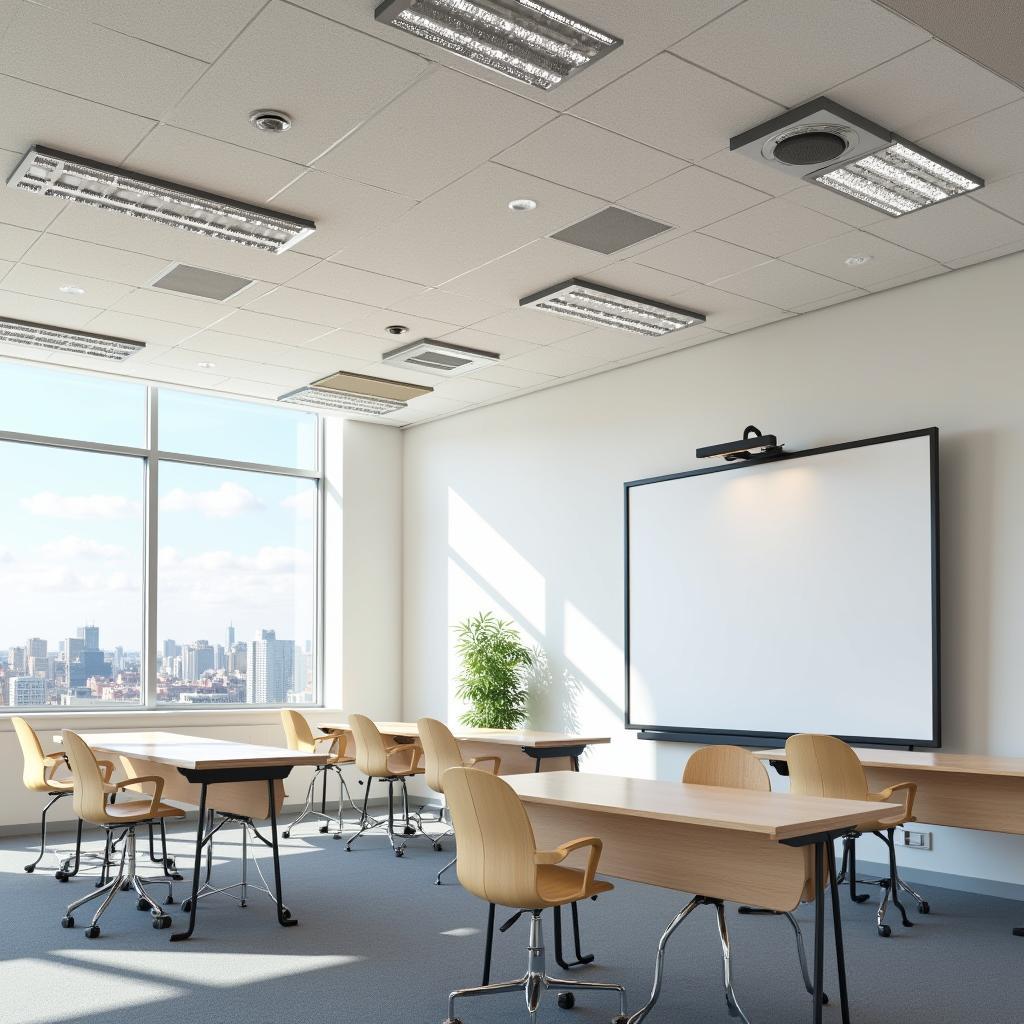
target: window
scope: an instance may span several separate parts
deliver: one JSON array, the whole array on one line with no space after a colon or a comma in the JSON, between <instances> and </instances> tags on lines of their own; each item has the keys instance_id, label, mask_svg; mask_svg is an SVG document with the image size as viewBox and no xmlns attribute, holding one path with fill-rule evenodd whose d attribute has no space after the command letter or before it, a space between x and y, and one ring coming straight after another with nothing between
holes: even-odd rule
<instances>
[{"instance_id":1,"label":"window","mask_svg":"<svg viewBox=\"0 0 1024 1024\"><path fill-rule=\"evenodd\" d=\"M315 414L0 361L0 469L6 486L0 508L0 592L6 597L0 623L0 703L8 707L122 707L314 704L319 701L320 599L320 430Z\"/></svg>"}]
</instances>

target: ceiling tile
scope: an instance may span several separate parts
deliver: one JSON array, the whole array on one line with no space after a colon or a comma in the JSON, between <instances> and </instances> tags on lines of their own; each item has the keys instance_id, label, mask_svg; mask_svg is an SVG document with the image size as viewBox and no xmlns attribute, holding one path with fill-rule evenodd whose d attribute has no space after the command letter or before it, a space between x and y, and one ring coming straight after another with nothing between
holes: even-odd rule
<instances>
[{"instance_id":1,"label":"ceiling tile","mask_svg":"<svg viewBox=\"0 0 1024 1024\"><path fill-rule=\"evenodd\" d=\"M167 269L167 261L80 240L51 234L44 234L32 246L23 258L23 262L68 273L99 277L105 280L138 286L146 284Z\"/></svg>"},{"instance_id":2,"label":"ceiling tile","mask_svg":"<svg viewBox=\"0 0 1024 1024\"><path fill-rule=\"evenodd\" d=\"M538 104L444 67L436 67L315 162L318 168L419 199L425 198L550 120L553 112Z\"/></svg>"},{"instance_id":3,"label":"ceiling tile","mask_svg":"<svg viewBox=\"0 0 1024 1024\"><path fill-rule=\"evenodd\" d=\"M1024 225L984 206L969 197L959 197L899 218L891 218L867 228L869 232L942 262L946 263L994 248L1024 242Z\"/></svg>"},{"instance_id":4,"label":"ceiling tile","mask_svg":"<svg viewBox=\"0 0 1024 1024\"><path fill-rule=\"evenodd\" d=\"M990 183L1013 174L1024 172L1024 100L1020 100L920 140L925 148L980 176Z\"/></svg>"},{"instance_id":5,"label":"ceiling tile","mask_svg":"<svg viewBox=\"0 0 1024 1024\"><path fill-rule=\"evenodd\" d=\"M770 197L764 193L696 166L690 166L625 198L621 205L668 222L686 231L702 227L763 202Z\"/></svg>"},{"instance_id":6,"label":"ceiling tile","mask_svg":"<svg viewBox=\"0 0 1024 1024\"><path fill-rule=\"evenodd\" d=\"M867 285L866 287L869 292L883 291L930 277L949 272L943 264L932 263L929 268L909 273L875 285Z\"/></svg>"},{"instance_id":7,"label":"ceiling tile","mask_svg":"<svg viewBox=\"0 0 1024 1024\"><path fill-rule=\"evenodd\" d=\"M786 314L774 306L703 284L691 284L673 297L673 301L683 306L703 313L707 318L706 328L730 333L777 320Z\"/></svg>"},{"instance_id":8,"label":"ceiling tile","mask_svg":"<svg viewBox=\"0 0 1024 1024\"><path fill-rule=\"evenodd\" d=\"M550 347L564 352L582 355L602 363L639 355L664 347L667 336L655 338L633 335L627 332L608 329L597 329L581 335L553 343Z\"/></svg>"},{"instance_id":9,"label":"ceiling tile","mask_svg":"<svg viewBox=\"0 0 1024 1024\"><path fill-rule=\"evenodd\" d=\"M225 333L242 334L259 339L290 344L303 344L327 333L327 327L320 324L303 322L292 319L244 310L235 311L217 323L217 330Z\"/></svg>"},{"instance_id":10,"label":"ceiling tile","mask_svg":"<svg viewBox=\"0 0 1024 1024\"><path fill-rule=\"evenodd\" d=\"M719 288L788 310L849 291L848 285L790 264L775 260L716 282Z\"/></svg>"},{"instance_id":11,"label":"ceiling tile","mask_svg":"<svg viewBox=\"0 0 1024 1024\"><path fill-rule=\"evenodd\" d=\"M615 201L681 169L685 164L677 158L576 118L562 115L494 158L496 162L610 201Z\"/></svg>"},{"instance_id":12,"label":"ceiling tile","mask_svg":"<svg viewBox=\"0 0 1024 1024\"><path fill-rule=\"evenodd\" d=\"M169 123L301 163L309 163L409 85L427 67L423 60L292 5L274 0L245 28L203 78L166 119ZM247 120L257 103L262 108L282 110L295 118L290 130L281 134L259 133Z\"/></svg>"},{"instance_id":13,"label":"ceiling tile","mask_svg":"<svg viewBox=\"0 0 1024 1024\"><path fill-rule=\"evenodd\" d=\"M454 413L467 409L473 403L433 394L426 394L411 400L408 409L402 410L403 418L410 417L420 418L433 417Z\"/></svg>"},{"instance_id":14,"label":"ceiling tile","mask_svg":"<svg viewBox=\"0 0 1024 1024\"><path fill-rule=\"evenodd\" d=\"M983 251L949 261L949 266L953 269L960 269L993 259L1017 253L1024 248L1024 243L1018 241L991 249Z\"/></svg>"},{"instance_id":15,"label":"ceiling tile","mask_svg":"<svg viewBox=\"0 0 1024 1024\"><path fill-rule=\"evenodd\" d=\"M424 201L397 222L343 249L336 259L359 268L436 286L499 256L594 213L604 205L602 201L499 165L485 164ZM537 209L524 212L509 211L506 203L517 196L536 199Z\"/></svg>"},{"instance_id":16,"label":"ceiling tile","mask_svg":"<svg viewBox=\"0 0 1024 1024\"><path fill-rule=\"evenodd\" d=\"M29 229L6 224L0 224L0 258L11 260L19 260L30 247L40 236L39 232Z\"/></svg>"},{"instance_id":17,"label":"ceiling tile","mask_svg":"<svg viewBox=\"0 0 1024 1024\"><path fill-rule=\"evenodd\" d=\"M213 368L200 368L197 363L211 361L201 359L203 353L181 348L174 348L153 360L150 365L172 367L187 370L201 370L222 377L228 376L267 383L279 384L282 390L300 386L309 381L310 375L305 371L259 363L259 362L222 356L216 356Z\"/></svg>"},{"instance_id":18,"label":"ceiling tile","mask_svg":"<svg viewBox=\"0 0 1024 1024\"><path fill-rule=\"evenodd\" d=\"M805 313L862 297L870 293L860 288L853 288L848 291L793 307L793 313Z\"/></svg>"},{"instance_id":19,"label":"ceiling tile","mask_svg":"<svg viewBox=\"0 0 1024 1024\"><path fill-rule=\"evenodd\" d=\"M510 367L530 370L555 376L564 376L602 365L607 361L599 355L590 356L576 352L567 352L547 346L510 358L507 363Z\"/></svg>"},{"instance_id":20,"label":"ceiling tile","mask_svg":"<svg viewBox=\"0 0 1024 1024\"><path fill-rule=\"evenodd\" d=\"M45 229L61 210L62 204L53 200L41 201L39 197L3 186L23 158L24 154L5 151L0 151L0 223L8 224L39 231Z\"/></svg>"},{"instance_id":21,"label":"ceiling tile","mask_svg":"<svg viewBox=\"0 0 1024 1024\"><path fill-rule=\"evenodd\" d=\"M541 238L445 283L444 291L472 296L506 307L517 307L520 298L563 280L576 276L587 276L591 271L608 264L610 257L548 238Z\"/></svg>"},{"instance_id":22,"label":"ceiling tile","mask_svg":"<svg viewBox=\"0 0 1024 1024\"><path fill-rule=\"evenodd\" d=\"M699 166L772 195L781 195L800 187L800 181L770 165L752 159L743 153L725 148L701 160Z\"/></svg>"},{"instance_id":23,"label":"ceiling tile","mask_svg":"<svg viewBox=\"0 0 1024 1024\"><path fill-rule=\"evenodd\" d=\"M480 380L463 376L447 380L435 378L434 393L439 396L473 403L497 400L510 397L518 392L518 388L510 385Z\"/></svg>"},{"instance_id":24,"label":"ceiling tile","mask_svg":"<svg viewBox=\"0 0 1024 1024\"><path fill-rule=\"evenodd\" d=\"M592 329L586 324L556 315L527 308L517 308L479 322L473 326L480 331L501 336L516 338L538 345L544 345L586 332Z\"/></svg>"},{"instance_id":25,"label":"ceiling tile","mask_svg":"<svg viewBox=\"0 0 1024 1024\"><path fill-rule=\"evenodd\" d=\"M162 345L172 346L180 342L196 331L195 327L107 309L88 323L91 331Z\"/></svg>"},{"instance_id":26,"label":"ceiling tile","mask_svg":"<svg viewBox=\"0 0 1024 1024\"><path fill-rule=\"evenodd\" d=\"M438 340L448 341L457 344L486 351L493 351L499 353L503 359L535 350L540 346L535 343L521 339L484 332L477 326L469 328L461 328L439 336Z\"/></svg>"},{"instance_id":27,"label":"ceiling tile","mask_svg":"<svg viewBox=\"0 0 1024 1024\"><path fill-rule=\"evenodd\" d=\"M275 343L249 337L227 334L214 330L200 331L183 342L180 348L209 355L215 360L220 357L234 358L302 371L314 377L324 376L341 368L338 356L308 348ZM352 360L350 370L362 365L364 360Z\"/></svg>"},{"instance_id":28,"label":"ceiling tile","mask_svg":"<svg viewBox=\"0 0 1024 1024\"><path fill-rule=\"evenodd\" d=\"M207 327L232 311L218 303L206 300L199 300L173 294L164 291L139 288L118 301L113 307L118 311L159 319L168 320L175 323L197 327Z\"/></svg>"},{"instance_id":29,"label":"ceiling tile","mask_svg":"<svg viewBox=\"0 0 1024 1024\"><path fill-rule=\"evenodd\" d=\"M691 280L634 262L622 262L604 268L587 275L586 280L615 289L666 302L671 302L674 295L684 288L692 284Z\"/></svg>"},{"instance_id":30,"label":"ceiling tile","mask_svg":"<svg viewBox=\"0 0 1024 1024\"><path fill-rule=\"evenodd\" d=\"M238 378L228 378L217 384L217 389L229 394L268 400L277 400L283 392L281 385L245 380Z\"/></svg>"},{"instance_id":31,"label":"ceiling tile","mask_svg":"<svg viewBox=\"0 0 1024 1024\"><path fill-rule=\"evenodd\" d=\"M917 140L967 120L985 112L1022 98L1021 90L943 43L933 40L829 90L828 96L861 114L912 140Z\"/></svg>"},{"instance_id":32,"label":"ceiling tile","mask_svg":"<svg viewBox=\"0 0 1024 1024\"><path fill-rule=\"evenodd\" d=\"M268 202L269 197L275 194L305 170L301 165L190 132L168 125L158 125L131 154L125 165L129 169L250 203L277 206Z\"/></svg>"},{"instance_id":33,"label":"ceiling tile","mask_svg":"<svg viewBox=\"0 0 1024 1024\"><path fill-rule=\"evenodd\" d=\"M130 286L81 275L69 276L66 272L37 267L23 262L4 277L3 289L60 301L71 301L79 305L105 309L127 295L132 290ZM72 295L61 293L60 288L69 285L83 289L85 293ZM0 228L0 244L4 233Z\"/></svg>"},{"instance_id":34,"label":"ceiling tile","mask_svg":"<svg viewBox=\"0 0 1024 1024\"><path fill-rule=\"evenodd\" d=\"M279 287L246 304L247 309L311 323L335 327L344 325L369 312L372 307L364 304L287 287Z\"/></svg>"},{"instance_id":35,"label":"ceiling tile","mask_svg":"<svg viewBox=\"0 0 1024 1024\"><path fill-rule=\"evenodd\" d=\"M372 337L345 330L337 330L321 336L302 346L314 351L325 352L337 357L368 362L378 362L384 353L396 347L400 339L388 337Z\"/></svg>"},{"instance_id":36,"label":"ceiling tile","mask_svg":"<svg viewBox=\"0 0 1024 1024\"><path fill-rule=\"evenodd\" d=\"M3 39L5 73L17 78L112 107L149 117L161 118L209 66L185 55L31 4L23 4L7 29Z\"/></svg>"},{"instance_id":37,"label":"ceiling tile","mask_svg":"<svg viewBox=\"0 0 1024 1024\"><path fill-rule=\"evenodd\" d=\"M0 123L0 145L6 150L24 154L34 144L50 146L110 163L119 163L153 126L154 121L0 74L0 109L4 110ZM63 204L55 200L33 197L44 207L48 206L56 212Z\"/></svg>"},{"instance_id":38,"label":"ceiling tile","mask_svg":"<svg viewBox=\"0 0 1024 1024\"><path fill-rule=\"evenodd\" d=\"M502 306L497 303L492 303L476 298L438 289L427 289L413 296L392 303L391 308L417 316L427 317L452 325L468 326L492 316L502 311Z\"/></svg>"},{"instance_id":39,"label":"ceiling tile","mask_svg":"<svg viewBox=\"0 0 1024 1024\"><path fill-rule=\"evenodd\" d=\"M846 232L849 226L813 211L790 203L784 198L776 198L704 228L704 233L767 255L778 256Z\"/></svg>"},{"instance_id":40,"label":"ceiling tile","mask_svg":"<svg viewBox=\"0 0 1024 1024\"><path fill-rule=\"evenodd\" d=\"M345 331L381 339L387 344L385 350L393 349L412 340L427 337L435 338L456 328L456 325L391 309L369 308L361 315L353 319L345 325ZM391 335L386 332L386 328L392 325L404 325L409 329L406 335Z\"/></svg>"},{"instance_id":41,"label":"ceiling tile","mask_svg":"<svg viewBox=\"0 0 1024 1024\"><path fill-rule=\"evenodd\" d=\"M522 389L549 382L553 379L550 375L504 365L503 363L488 366L467 376L481 380L503 384Z\"/></svg>"},{"instance_id":42,"label":"ceiling tile","mask_svg":"<svg viewBox=\"0 0 1024 1024\"><path fill-rule=\"evenodd\" d=\"M853 231L788 254L785 258L787 262L824 274L859 289L864 289L904 275L937 267L933 260L864 232ZM851 256L869 256L871 261L857 266L848 266L845 261Z\"/></svg>"},{"instance_id":43,"label":"ceiling tile","mask_svg":"<svg viewBox=\"0 0 1024 1024\"><path fill-rule=\"evenodd\" d=\"M845 197L821 186L809 183L803 185L785 195L786 201L817 212L854 227L863 227L869 224L888 219L887 214Z\"/></svg>"},{"instance_id":44,"label":"ceiling tile","mask_svg":"<svg viewBox=\"0 0 1024 1024\"><path fill-rule=\"evenodd\" d=\"M66 14L72 14L127 35L209 62L213 61L263 5L266 0L232 0L228 3L212 3L208 0L175 0L173 16L155 16L152 5L133 0L41 0L43 5Z\"/></svg>"},{"instance_id":45,"label":"ceiling tile","mask_svg":"<svg viewBox=\"0 0 1024 1024\"><path fill-rule=\"evenodd\" d=\"M0 281L4 278L10 270L14 268L15 263L11 261L0 261Z\"/></svg>"},{"instance_id":46,"label":"ceiling tile","mask_svg":"<svg viewBox=\"0 0 1024 1024\"><path fill-rule=\"evenodd\" d=\"M699 233L691 233L665 243L633 258L634 262L670 273L692 281L706 283L768 261L763 254Z\"/></svg>"},{"instance_id":47,"label":"ceiling tile","mask_svg":"<svg viewBox=\"0 0 1024 1024\"><path fill-rule=\"evenodd\" d=\"M205 371L164 365L155 361L136 365L133 358L106 368L109 372L148 381L215 390L224 379L224 375L215 370Z\"/></svg>"},{"instance_id":48,"label":"ceiling tile","mask_svg":"<svg viewBox=\"0 0 1024 1024\"><path fill-rule=\"evenodd\" d=\"M928 40L930 34L869 0L788 0L782 5L776 0L749 0L670 48L677 54L788 107L817 96L834 85Z\"/></svg>"},{"instance_id":49,"label":"ceiling tile","mask_svg":"<svg viewBox=\"0 0 1024 1024\"><path fill-rule=\"evenodd\" d=\"M291 281L292 285L303 290L350 300L374 306L387 306L401 299L416 295L423 291L422 285L360 270L329 261L325 261L300 274Z\"/></svg>"},{"instance_id":50,"label":"ceiling tile","mask_svg":"<svg viewBox=\"0 0 1024 1024\"><path fill-rule=\"evenodd\" d=\"M986 186L975 194L976 201L1018 220L1024 222L1024 173L1005 178Z\"/></svg>"},{"instance_id":51,"label":"ceiling tile","mask_svg":"<svg viewBox=\"0 0 1024 1024\"><path fill-rule=\"evenodd\" d=\"M11 291L0 290L0 316L39 323L72 328L84 328L97 313L97 309L72 303L22 294Z\"/></svg>"},{"instance_id":52,"label":"ceiling tile","mask_svg":"<svg viewBox=\"0 0 1024 1024\"><path fill-rule=\"evenodd\" d=\"M631 138L692 161L700 160L726 147L731 136L783 111L780 106L675 57L665 52L624 76L573 108L573 114Z\"/></svg>"}]
</instances>

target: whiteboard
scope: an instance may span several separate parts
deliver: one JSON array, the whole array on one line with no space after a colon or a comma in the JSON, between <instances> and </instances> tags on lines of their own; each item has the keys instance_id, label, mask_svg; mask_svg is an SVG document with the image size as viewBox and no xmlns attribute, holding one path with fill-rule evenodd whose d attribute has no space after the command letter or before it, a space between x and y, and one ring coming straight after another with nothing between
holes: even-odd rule
<instances>
[{"instance_id":1,"label":"whiteboard","mask_svg":"<svg viewBox=\"0 0 1024 1024\"><path fill-rule=\"evenodd\" d=\"M928 430L788 455L778 460L730 464L626 485L626 723L630 728L705 735L784 737L796 732L830 733L850 740L929 745L938 744L937 430Z\"/></svg>"}]
</instances>

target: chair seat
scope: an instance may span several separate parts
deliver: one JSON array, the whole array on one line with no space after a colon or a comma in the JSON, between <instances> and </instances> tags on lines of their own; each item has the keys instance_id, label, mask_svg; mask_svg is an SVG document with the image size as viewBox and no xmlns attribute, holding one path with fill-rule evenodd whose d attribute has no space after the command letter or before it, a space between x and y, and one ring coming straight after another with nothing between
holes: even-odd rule
<instances>
[{"instance_id":1,"label":"chair seat","mask_svg":"<svg viewBox=\"0 0 1024 1024\"><path fill-rule=\"evenodd\" d=\"M614 887L612 883L595 878L587 891L580 896L580 891L585 873L581 870L554 865L542 865L537 868L537 886L538 892L548 906L562 905L582 898L586 898L611 891Z\"/></svg>"},{"instance_id":2,"label":"chair seat","mask_svg":"<svg viewBox=\"0 0 1024 1024\"><path fill-rule=\"evenodd\" d=\"M74 788L74 784L73 779L69 778L65 779L58 779L52 778L47 780L44 786L39 787L39 791L51 793L66 792L71 792Z\"/></svg>"},{"instance_id":3,"label":"chair seat","mask_svg":"<svg viewBox=\"0 0 1024 1024\"><path fill-rule=\"evenodd\" d=\"M355 758L353 757L339 754L333 754L325 764L326 765L336 765L343 766L355 764Z\"/></svg>"},{"instance_id":4,"label":"chair seat","mask_svg":"<svg viewBox=\"0 0 1024 1024\"><path fill-rule=\"evenodd\" d=\"M150 801L135 801L121 802L110 805L106 808L107 821L123 822L128 823L160 818L185 817L185 811L161 802L154 811Z\"/></svg>"},{"instance_id":5,"label":"chair seat","mask_svg":"<svg viewBox=\"0 0 1024 1024\"><path fill-rule=\"evenodd\" d=\"M909 816L902 812L898 812L891 817L888 817L858 824L856 828L858 832L867 833L886 830L898 827L916 820L913 814Z\"/></svg>"},{"instance_id":6,"label":"chair seat","mask_svg":"<svg viewBox=\"0 0 1024 1024\"><path fill-rule=\"evenodd\" d=\"M408 777L422 775L425 773L425 768L421 766L411 770L407 769L392 770L386 775L379 777L383 779Z\"/></svg>"}]
</instances>

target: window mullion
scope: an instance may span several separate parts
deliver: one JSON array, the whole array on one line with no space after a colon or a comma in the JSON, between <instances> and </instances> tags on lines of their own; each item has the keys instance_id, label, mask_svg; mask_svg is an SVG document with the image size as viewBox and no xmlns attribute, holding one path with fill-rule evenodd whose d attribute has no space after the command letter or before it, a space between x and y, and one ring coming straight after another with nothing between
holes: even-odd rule
<instances>
[{"instance_id":1,"label":"window mullion","mask_svg":"<svg viewBox=\"0 0 1024 1024\"><path fill-rule=\"evenodd\" d=\"M147 708L155 708L157 704L157 679L158 631L157 612L159 531L158 516L159 475L158 442L158 389L150 385L147 390L147 424L148 454L146 458L145 535L145 586L144 703Z\"/></svg>"}]
</instances>

